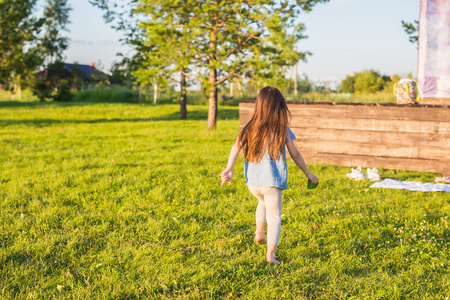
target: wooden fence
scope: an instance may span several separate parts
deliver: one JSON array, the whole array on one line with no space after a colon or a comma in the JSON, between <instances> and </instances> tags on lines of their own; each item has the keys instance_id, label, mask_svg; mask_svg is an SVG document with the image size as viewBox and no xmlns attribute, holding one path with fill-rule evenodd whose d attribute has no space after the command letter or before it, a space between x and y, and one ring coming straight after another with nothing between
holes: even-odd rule
<instances>
[{"instance_id":1,"label":"wooden fence","mask_svg":"<svg viewBox=\"0 0 450 300\"><path fill-rule=\"evenodd\" d=\"M333 165L357 167L356 166L431 172L450 174L450 106L442 105L407 105L385 104L350 104L306 102L290 102L288 106L292 114L290 127L296 136L296 144L308 163L327 163ZM241 101L239 107L241 127L247 123L253 111L255 101Z\"/></svg>"}]
</instances>

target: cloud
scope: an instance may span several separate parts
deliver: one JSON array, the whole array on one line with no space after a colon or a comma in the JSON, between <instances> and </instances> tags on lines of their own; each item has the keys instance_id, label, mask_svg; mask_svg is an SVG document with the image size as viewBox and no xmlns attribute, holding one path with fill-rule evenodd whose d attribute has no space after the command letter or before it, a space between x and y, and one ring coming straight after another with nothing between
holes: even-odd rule
<instances>
[{"instance_id":1,"label":"cloud","mask_svg":"<svg viewBox=\"0 0 450 300\"><path fill-rule=\"evenodd\" d=\"M74 38L72 41L73 44L88 45L108 46L117 46L121 45L121 42L117 40L113 40L107 39L103 40L95 41L84 39Z\"/></svg>"},{"instance_id":2,"label":"cloud","mask_svg":"<svg viewBox=\"0 0 450 300\"><path fill-rule=\"evenodd\" d=\"M123 44L118 40L102 40L98 42L98 45L109 46L115 46Z\"/></svg>"},{"instance_id":3,"label":"cloud","mask_svg":"<svg viewBox=\"0 0 450 300\"><path fill-rule=\"evenodd\" d=\"M92 45L95 44L91 41L80 39L73 39L71 42L74 44Z\"/></svg>"}]
</instances>

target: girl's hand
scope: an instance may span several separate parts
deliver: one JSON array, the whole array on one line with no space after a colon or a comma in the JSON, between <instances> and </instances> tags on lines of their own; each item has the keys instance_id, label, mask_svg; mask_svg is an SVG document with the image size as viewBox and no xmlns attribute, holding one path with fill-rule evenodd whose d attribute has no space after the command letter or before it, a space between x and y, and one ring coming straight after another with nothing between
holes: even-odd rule
<instances>
[{"instance_id":1,"label":"girl's hand","mask_svg":"<svg viewBox=\"0 0 450 300\"><path fill-rule=\"evenodd\" d=\"M221 188L224 185L227 180L229 180L229 185L231 185L233 175L233 171L231 170L225 169L220 175L222 179L222 182L220 186Z\"/></svg>"},{"instance_id":2,"label":"girl's hand","mask_svg":"<svg viewBox=\"0 0 450 300\"><path fill-rule=\"evenodd\" d=\"M309 172L309 175L308 173L307 177L313 184L317 184L319 181L318 177L313 174L314 173Z\"/></svg>"}]
</instances>

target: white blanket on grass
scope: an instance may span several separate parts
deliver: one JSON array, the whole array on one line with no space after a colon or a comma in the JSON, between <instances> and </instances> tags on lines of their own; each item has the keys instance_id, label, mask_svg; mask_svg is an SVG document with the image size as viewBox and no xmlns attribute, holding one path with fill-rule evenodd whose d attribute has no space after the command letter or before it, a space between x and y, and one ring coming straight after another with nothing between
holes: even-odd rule
<instances>
[{"instance_id":1,"label":"white blanket on grass","mask_svg":"<svg viewBox=\"0 0 450 300\"><path fill-rule=\"evenodd\" d=\"M383 188L400 189L404 189L412 191L433 192L440 192L438 191L446 192L450 192L450 184L436 183L426 183L415 181L399 181L391 179L386 179L383 181L374 183L370 188Z\"/></svg>"}]
</instances>

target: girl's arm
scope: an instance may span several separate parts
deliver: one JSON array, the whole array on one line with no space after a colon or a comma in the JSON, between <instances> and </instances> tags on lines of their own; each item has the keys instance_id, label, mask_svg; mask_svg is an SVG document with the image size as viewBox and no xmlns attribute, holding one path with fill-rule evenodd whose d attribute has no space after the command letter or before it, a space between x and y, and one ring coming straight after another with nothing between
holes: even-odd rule
<instances>
[{"instance_id":1,"label":"girl's arm","mask_svg":"<svg viewBox=\"0 0 450 300\"><path fill-rule=\"evenodd\" d=\"M313 173L311 173L307 166L303 157L295 145L293 141L291 141L286 144L290 155L296 164L303 172L306 176L313 184L317 184L319 180Z\"/></svg>"},{"instance_id":2,"label":"girl's arm","mask_svg":"<svg viewBox=\"0 0 450 300\"><path fill-rule=\"evenodd\" d=\"M220 176L221 176L222 179L221 188L228 179L229 181L229 185L231 185L233 175L233 171L234 165L239 154L240 149L239 148L238 144L238 140L236 140L231 149L231 151L229 157L227 166L225 170L221 172Z\"/></svg>"}]
</instances>

